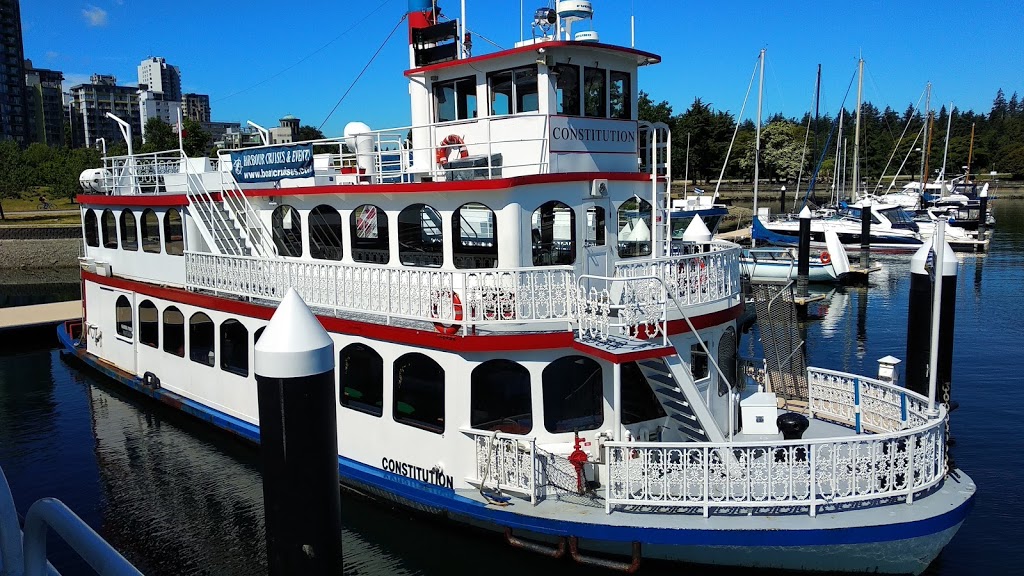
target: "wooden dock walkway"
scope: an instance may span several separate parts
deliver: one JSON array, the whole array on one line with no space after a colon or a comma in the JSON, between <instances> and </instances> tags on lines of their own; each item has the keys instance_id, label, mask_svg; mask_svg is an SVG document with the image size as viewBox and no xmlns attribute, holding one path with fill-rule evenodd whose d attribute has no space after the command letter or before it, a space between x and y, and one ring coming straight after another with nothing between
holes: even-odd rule
<instances>
[{"instance_id":1,"label":"wooden dock walkway","mask_svg":"<svg viewBox=\"0 0 1024 576\"><path fill-rule=\"evenodd\" d=\"M5 308L0 308L0 331L37 327L49 325L56 325L68 320L82 318L82 304L81 300Z\"/></svg>"}]
</instances>

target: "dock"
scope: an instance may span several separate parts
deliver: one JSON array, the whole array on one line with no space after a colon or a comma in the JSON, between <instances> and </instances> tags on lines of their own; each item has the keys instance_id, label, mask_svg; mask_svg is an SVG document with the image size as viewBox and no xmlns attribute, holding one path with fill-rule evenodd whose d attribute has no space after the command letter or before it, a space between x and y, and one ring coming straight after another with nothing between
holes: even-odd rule
<instances>
[{"instance_id":1,"label":"dock","mask_svg":"<svg viewBox=\"0 0 1024 576\"><path fill-rule=\"evenodd\" d=\"M715 234L716 239L724 240L733 242L737 242L750 239L751 235L751 230L749 226L747 226L732 231Z\"/></svg>"},{"instance_id":2,"label":"dock","mask_svg":"<svg viewBox=\"0 0 1024 576\"><path fill-rule=\"evenodd\" d=\"M5 308L0 308L0 331L14 330L49 326L53 326L69 320L82 318L82 304L81 300Z\"/></svg>"}]
</instances>

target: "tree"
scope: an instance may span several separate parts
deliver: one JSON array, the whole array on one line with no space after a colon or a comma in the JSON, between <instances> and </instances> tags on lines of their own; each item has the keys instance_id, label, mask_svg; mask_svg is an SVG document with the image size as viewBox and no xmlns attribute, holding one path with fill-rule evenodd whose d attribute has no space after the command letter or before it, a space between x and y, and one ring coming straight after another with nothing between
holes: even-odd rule
<instances>
[{"instance_id":1,"label":"tree","mask_svg":"<svg viewBox=\"0 0 1024 576\"><path fill-rule=\"evenodd\" d=\"M325 138L324 134L318 128L308 125L304 125L299 127L297 134L297 140L299 141L320 140Z\"/></svg>"},{"instance_id":2,"label":"tree","mask_svg":"<svg viewBox=\"0 0 1024 576\"><path fill-rule=\"evenodd\" d=\"M154 117L147 120L143 130L145 137L145 143L138 149L142 153L147 153L178 149L178 138L171 126L159 118Z\"/></svg>"},{"instance_id":3,"label":"tree","mask_svg":"<svg viewBox=\"0 0 1024 576\"><path fill-rule=\"evenodd\" d=\"M199 122L191 119L185 119L183 128L184 130L183 144L186 155L192 157L206 156L212 139L209 133L204 130Z\"/></svg>"},{"instance_id":4,"label":"tree","mask_svg":"<svg viewBox=\"0 0 1024 576\"><path fill-rule=\"evenodd\" d=\"M638 120L654 123L659 122L669 124L673 121L672 111L672 107L668 102L664 100L657 104L654 104L649 95L645 91L640 91L638 99Z\"/></svg>"},{"instance_id":5,"label":"tree","mask_svg":"<svg viewBox=\"0 0 1024 576\"><path fill-rule=\"evenodd\" d=\"M2 207L2 200L6 198L11 198L20 191L22 187L18 179L17 168L20 164L21 151L17 144L12 140L4 140L0 142L0 219L5 219Z\"/></svg>"}]
</instances>

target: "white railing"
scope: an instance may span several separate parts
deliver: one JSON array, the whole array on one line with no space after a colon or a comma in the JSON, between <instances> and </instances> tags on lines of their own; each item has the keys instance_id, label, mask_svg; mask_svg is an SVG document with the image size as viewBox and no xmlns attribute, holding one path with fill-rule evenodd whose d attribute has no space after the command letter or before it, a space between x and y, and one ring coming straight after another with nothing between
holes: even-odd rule
<instances>
[{"instance_id":1,"label":"white railing","mask_svg":"<svg viewBox=\"0 0 1024 576\"><path fill-rule=\"evenodd\" d=\"M877 503L913 500L915 494L942 482L946 469L945 409L941 407L936 415L926 414L927 400L896 385L813 368L809 373L838 377L844 382L860 381L873 399L859 405L865 415L870 412L880 428L895 426L895 431L878 434L857 434L836 438L727 443L606 443L609 479L606 485L606 508L609 513L615 506L690 508L707 516L712 508L735 508L806 507L813 517L818 507L851 502ZM832 414L851 414L857 409L851 396L835 395L830 398ZM908 421L919 423L902 430L893 417L893 404L907 407Z\"/></svg>"},{"instance_id":2,"label":"white railing","mask_svg":"<svg viewBox=\"0 0 1024 576\"><path fill-rule=\"evenodd\" d=\"M823 417L854 426L856 431L893 432L922 425L928 420L926 414L927 400L917 397L903 388L893 386L880 380L846 374L841 372L817 368L808 368L808 415Z\"/></svg>"},{"instance_id":3,"label":"white railing","mask_svg":"<svg viewBox=\"0 0 1024 576\"><path fill-rule=\"evenodd\" d=\"M167 193L162 176L180 172L183 160L181 154L177 149L146 154L138 154L130 156L103 157L103 187L112 195L154 194Z\"/></svg>"},{"instance_id":4,"label":"white railing","mask_svg":"<svg viewBox=\"0 0 1024 576\"><path fill-rule=\"evenodd\" d=\"M709 243L693 244L692 248L704 250L690 254L631 260L615 264L615 276L629 278L652 276L661 279L665 284L671 296L684 306L698 305L738 296L740 291L739 262L740 248L733 243L714 241Z\"/></svg>"},{"instance_id":5,"label":"white railing","mask_svg":"<svg viewBox=\"0 0 1024 576\"><path fill-rule=\"evenodd\" d=\"M537 504L537 475L536 438L491 431L463 428L462 432L473 439L475 448L475 476L465 480L471 484L486 488L516 493L530 498L531 503Z\"/></svg>"},{"instance_id":6,"label":"white railing","mask_svg":"<svg viewBox=\"0 0 1024 576\"><path fill-rule=\"evenodd\" d=\"M667 345L667 308L666 287L662 280L654 276L643 276L623 278L612 278L581 274L578 278L576 302L579 338L583 340L590 338L606 341L615 329L617 334L632 339L651 339L661 337L663 345ZM599 290L595 284L604 282L604 287ZM590 283L589 291L583 284Z\"/></svg>"}]
</instances>

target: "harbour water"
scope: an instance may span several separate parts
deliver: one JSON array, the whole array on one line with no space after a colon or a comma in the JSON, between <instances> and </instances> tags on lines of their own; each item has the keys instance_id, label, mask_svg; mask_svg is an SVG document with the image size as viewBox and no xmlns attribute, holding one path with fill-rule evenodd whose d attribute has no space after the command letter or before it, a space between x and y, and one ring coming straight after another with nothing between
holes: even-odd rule
<instances>
[{"instance_id":1,"label":"harbour water","mask_svg":"<svg viewBox=\"0 0 1024 576\"><path fill-rule=\"evenodd\" d=\"M148 575L215 574L259 574L267 572L258 449L166 408L127 393L94 374L62 360L57 349L24 348L0 334L0 460L22 515L33 501L48 496L60 498ZM1024 554L1014 544L1024 538L1024 490L1017 474L1024 469L1024 451L1012 448L1024 422L1024 404L1018 392L1024 368L1021 346L1024 314L1024 200L1001 200L994 203L998 226L988 255L962 255L958 277L953 396L961 405L952 415L955 461L978 483L977 507L928 574L1024 574ZM462 529L343 493L345 573L362 575L513 574L557 570L564 574L592 575L601 571L510 549L501 536ZM874 375L878 359L888 354L905 358L906 313L909 287L908 256L879 256L883 270L872 277L869 288L846 288L831 292L828 299L809 308L808 351L810 365ZM92 573L90 569L51 539L52 562L66 576ZM678 568L644 564L641 574L679 573ZM700 573L738 573L700 568Z\"/></svg>"}]
</instances>

